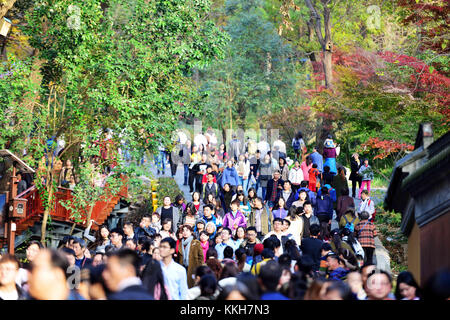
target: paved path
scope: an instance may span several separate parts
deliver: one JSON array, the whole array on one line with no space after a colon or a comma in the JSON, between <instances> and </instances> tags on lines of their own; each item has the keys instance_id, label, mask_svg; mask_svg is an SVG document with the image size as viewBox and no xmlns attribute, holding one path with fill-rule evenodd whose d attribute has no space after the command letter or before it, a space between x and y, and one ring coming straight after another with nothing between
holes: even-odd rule
<instances>
[{"instance_id":1,"label":"paved path","mask_svg":"<svg viewBox=\"0 0 450 320\"><path fill-rule=\"evenodd\" d=\"M390 263L390 258L389 253L382 244L378 237L375 237L375 243L374 262L377 266L377 268L391 272ZM184 194L186 201L191 201L192 197L189 191L189 187L183 185L184 179L184 169L183 165L179 164L177 168L176 174L174 178L181 190ZM155 165L153 159L151 159L145 163L149 168L154 177L171 177L170 167L168 163L166 163L166 167L165 174L157 174L157 170ZM384 201L384 197L386 190L385 188L371 188L371 198L376 205ZM355 197L355 205L358 209L360 200ZM257 194L261 197L261 189L260 187ZM338 223L337 221L333 224L335 225Z\"/></svg>"}]
</instances>

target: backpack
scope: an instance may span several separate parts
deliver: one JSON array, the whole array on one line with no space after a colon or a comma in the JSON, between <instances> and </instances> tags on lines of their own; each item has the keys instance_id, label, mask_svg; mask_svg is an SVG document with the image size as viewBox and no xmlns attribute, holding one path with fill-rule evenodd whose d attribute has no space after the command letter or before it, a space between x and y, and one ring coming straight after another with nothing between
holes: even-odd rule
<instances>
[{"instance_id":1,"label":"backpack","mask_svg":"<svg viewBox=\"0 0 450 320\"><path fill-rule=\"evenodd\" d=\"M345 215L343 216L346 222L346 225L343 227L350 230L349 231L353 233L354 231L355 225L354 227L354 222L356 219L356 218L355 216L351 222L348 221L348 220Z\"/></svg>"},{"instance_id":2,"label":"backpack","mask_svg":"<svg viewBox=\"0 0 450 320\"><path fill-rule=\"evenodd\" d=\"M300 148L301 144L300 141L301 140L294 139L292 145L294 149L295 150L301 149Z\"/></svg>"}]
</instances>

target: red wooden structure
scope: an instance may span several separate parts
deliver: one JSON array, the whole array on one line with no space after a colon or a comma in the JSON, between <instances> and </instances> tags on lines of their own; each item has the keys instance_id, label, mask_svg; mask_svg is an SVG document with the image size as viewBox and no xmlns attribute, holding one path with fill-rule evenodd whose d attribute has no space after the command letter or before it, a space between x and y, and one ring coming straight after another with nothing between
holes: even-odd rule
<instances>
[{"instance_id":1,"label":"red wooden structure","mask_svg":"<svg viewBox=\"0 0 450 320\"><path fill-rule=\"evenodd\" d=\"M27 199L26 214L24 218L15 221L16 227L15 235L19 235L26 230L31 227L37 222L42 220L44 212L44 207L38 191L34 185L20 194L16 198ZM100 199L95 204L91 215L91 219L96 221L99 226L104 223L121 198L127 197L128 190L128 186L126 182L126 178L123 178L124 183L119 192L115 196L110 195L105 196ZM61 205L61 200L70 200L73 198L72 191L69 189L60 187L55 194L55 199L53 207L50 212L51 220L74 223L74 220L70 217L72 213ZM86 220L81 223L76 224L81 227L86 227ZM94 223L91 228L93 230L97 230L98 226ZM1 239L4 243L8 239ZM85 209L88 211L89 207Z\"/></svg>"}]
</instances>

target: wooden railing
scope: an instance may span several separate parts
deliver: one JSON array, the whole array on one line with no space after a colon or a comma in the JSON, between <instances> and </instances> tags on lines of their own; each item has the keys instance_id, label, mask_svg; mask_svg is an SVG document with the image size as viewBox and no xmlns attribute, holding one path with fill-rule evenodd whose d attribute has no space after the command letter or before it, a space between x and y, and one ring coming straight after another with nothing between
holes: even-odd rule
<instances>
[{"instance_id":1,"label":"wooden railing","mask_svg":"<svg viewBox=\"0 0 450 320\"><path fill-rule=\"evenodd\" d=\"M42 200L36 187L33 186L17 196L17 198L27 199L26 216L16 222L17 232L19 234L39 220L44 212L44 208ZM91 219L96 221L100 225L105 221L121 198L126 197L128 192L127 180L124 176L123 179L124 183L119 192L115 196L107 195L100 198L95 204L91 214ZM52 219L73 223L75 221L70 217L72 212L61 205L61 201L65 201L73 199L72 190L59 187L55 194L55 201L53 207L50 212ZM97 230L98 226L95 224L92 225L92 230ZM82 226L86 226L86 221L78 224ZM85 212L89 212L89 208L86 208Z\"/></svg>"}]
</instances>

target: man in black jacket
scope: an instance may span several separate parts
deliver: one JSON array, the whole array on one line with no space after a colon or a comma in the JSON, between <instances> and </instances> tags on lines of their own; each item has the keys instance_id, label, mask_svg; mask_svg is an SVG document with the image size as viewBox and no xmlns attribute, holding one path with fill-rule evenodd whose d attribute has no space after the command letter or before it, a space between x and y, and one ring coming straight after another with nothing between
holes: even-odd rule
<instances>
[{"instance_id":1,"label":"man in black jacket","mask_svg":"<svg viewBox=\"0 0 450 320\"><path fill-rule=\"evenodd\" d=\"M108 258L106 269L103 271L103 275L106 285L113 292L108 295L108 300L154 300L153 295L142 285L142 281L137 275L139 274L140 262L138 254L134 251L130 249L121 249Z\"/></svg>"},{"instance_id":2,"label":"man in black jacket","mask_svg":"<svg viewBox=\"0 0 450 320\"><path fill-rule=\"evenodd\" d=\"M274 174L273 175L273 179L268 180L267 189L265 200L265 203L268 203L269 208L273 208L277 200L280 196L283 189L284 182L280 177L281 175L279 170L275 170Z\"/></svg>"},{"instance_id":3,"label":"man in black jacket","mask_svg":"<svg viewBox=\"0 0 450 320\"><path fill-rule=\"evenodd\" d=\"M303 238L301 245L302 254L305 256L307 255L311 257L314 263L313 268L314 271L318 271L320 266L321 250L323 242L318 238L320 231L320 226L316 224L312 224L309 229L310 233L310 238Z\"/></svg>"}]
</instances>

